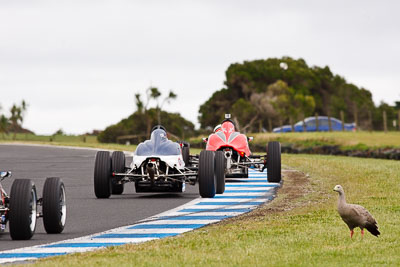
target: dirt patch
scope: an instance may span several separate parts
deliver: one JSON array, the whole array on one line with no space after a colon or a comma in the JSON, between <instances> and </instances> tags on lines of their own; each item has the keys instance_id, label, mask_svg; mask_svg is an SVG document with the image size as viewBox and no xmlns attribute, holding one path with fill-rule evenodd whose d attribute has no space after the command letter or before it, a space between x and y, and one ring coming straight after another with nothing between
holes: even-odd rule
<instances>
[{"instance_id":1,"label":"dirt patch","mask_svg":"<svg viewBox=\"0 0 400 267\"><path fill-rule=\"evenodd\" d=\"M309 202L304 198L307 194L311 192L310 180L308 175L296 170L283 170L282 173L283 179L282 177L283 182L281 187L277 189L277 195L275 199L261 206L253 211L231 219L222 221L221 223L226 223L231 222L236 220L251 219L261 218L267 216L265 215L280 213L289 211L295 208L307 205Z\"/></svg>"},{"instance_id":2,"label":"dirt patch","mask_svg":"<svg viewBox=\"0 0 400 267\"><path fill-rule=\"evenodd\" d=\"M283 182L282 187L278 189L277 196L273 201L262 206L254 212L261 213L260 215L264 215L269 213L273 213L282 212L288 211L300 206L306 205L306 201L300 201L303 197L311 191L310 181L308 175L296 170L283 170Z\"/></svg>"}]
</instances>

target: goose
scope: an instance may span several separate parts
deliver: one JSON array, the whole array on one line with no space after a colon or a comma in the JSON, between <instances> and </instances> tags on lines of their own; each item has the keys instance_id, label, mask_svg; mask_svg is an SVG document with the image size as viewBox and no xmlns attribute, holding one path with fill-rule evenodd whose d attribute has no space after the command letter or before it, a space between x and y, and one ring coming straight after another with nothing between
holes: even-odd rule
<instances>
[{"instance_id":1,"label":"goose","mask_svg":"<svg viewBox=\"0 0 400 267\"><path fill-rule=\"evenodd\" d=\"M351 239L354 233L354 228L359 227L361 230L362 239L364 235L364 228L368 230L371 234L378 237L380 233L378 229L377 222L374 218L368 211L368 210L363 207L359 205L353 204L349 204L346 202L345 195L344 191L341 185L336 185L333 190L339 193L338 205L337 209L339 214L345 223L346 223L350 230Z\"/></svg>"}]
</instances>

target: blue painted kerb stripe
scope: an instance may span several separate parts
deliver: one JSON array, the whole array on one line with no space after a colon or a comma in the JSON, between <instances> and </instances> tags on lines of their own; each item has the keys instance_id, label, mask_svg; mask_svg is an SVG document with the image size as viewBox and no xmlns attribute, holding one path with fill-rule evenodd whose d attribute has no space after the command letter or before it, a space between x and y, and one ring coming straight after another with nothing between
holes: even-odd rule
<instances>
[{"instance_id":1,"label":"blue painted kerb stripe","mask_svg":"<svg viewBox=\"0 0 400 267\"><path fill-rule=\"evenodd\" d=\"M127 244L125 243L60 243L58 244L54 244L50 245L42 246L42 248L53 248L70 247L102 247L113 246L117 246Z\"/></svg>"},{"instance_id":2,"label":"blue painted kerb stripe","mask_svg":"<svg viewBox=\"0 0 400 267\"><path fill-rule=\"evenodd\" d=\"M94 238L162 238L166 237L175 236L179 234L180 233L123 233L119 234L115 233L116 234L105 234L93 237Z\"/></svg>"},{"instance_id":3,"label":"blue painted kerb stripe","mask_svg":"<svg viewBox=\"0 0 400 267\"><path fill-rule=\"evenodd\" d=\"M241 195L227 196L221 195L223 196L215 196L214 199L251 199L262 198L265 196L261 195Z\"/></svg>"},{"instance_id":4,"label":"blue painted kerb stripe","mask_svg":"<svg viewBox=\"0 0 400 267\"><path fill-rule=\"evenodd\" d=\"M234 184L236 182L241 182L256 183L267 183L268 181L269 180L253 179L241 179L239 180L227 180L231 183Z\"/></svg>"},{"instance_id":5,"label":"blue painted kerb stripe","mask_svg":"<svg viewBox=\"0 0 400 267\"><path fill-rule=\"evenodd\" d=\"M68 253L63 252L61 253L6 253L0 254L0 258L41 258L55 256L64 255Z\"/></svg>"},{"instance_id":6,"label":"blue painted kerb stripe","mask_svg":"<svg viewBox=\"0 0 400 267\"><path fill-rule=\"evenodd\" d=\"M211 212L209 213L216 212L239 212L244 213L249 211L252 210L248 208L238 209L226 209L223 208L219 209L185 209L177 211L179 212Z\"/></svg>"},{"instance_id":7,"label":"blue painted kerb stripe","mask_svg":"<svg viewBox=\"0 0 400 267\"><path fill-rule=\"evenodd\" d=\"M187 215L185 216L166 216L159 218L162 220L220 220L228 218L233 216L228 215L224 216L214 216L216 215L203 216L199 215L201 216L194 215L194 216Z\"/></svg>"},{"instance_id":8,"label":"blue painted kerb stripe","mask_svg":"<svg viewBox=\"0 0 400 267\"><path fill-rule=\"evenodd\" d=\"M197 205L222 205L220 206L227 205L259 205L265 203L263 202L201 202L196 204Z\"/></svg>"},{"instance_id":9,"label":"blue painted kerb stripe","mask_svg":"<svg viewBox=\"0 0 400 267\"><path fill-rule=\"evenodd\" d=\"M278 183L277 185L273 184L263 184L257 185L259 184L255 185L245 184L239 184L232 183L224 185L227 187L260 187L258 188L263 187L279 187Z\"/></svg>"},{"instance_id":10,"label":"blue painted kerb stripe","mask_svg":"<svg viewBox=\"0 0 400 267\"><path fill-rule=\"evenodd\" d=\"M136 225L126 228L129 229L176 229L174 228L181 229L194 229L199 228L207 224L144 224L142 225Z\"/></svg>"},{"instance_id":11,"label":"blue painted kerb stripe","mask_svg":"<svg viewBox=\"0 0 400 267\"><path fill-rule=\"evenodd\" d=\"M249 189L247 190L225 190L224 193L264 193L268 192L268 191L264 189L265 190L255 190Z\"/></svg>"}]
</instances>

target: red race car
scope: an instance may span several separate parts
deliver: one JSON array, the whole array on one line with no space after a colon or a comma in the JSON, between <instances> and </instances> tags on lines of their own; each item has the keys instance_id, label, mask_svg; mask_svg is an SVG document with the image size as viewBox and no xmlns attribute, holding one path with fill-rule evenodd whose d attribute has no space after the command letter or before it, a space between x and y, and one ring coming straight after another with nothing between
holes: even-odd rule
<instances>
[{"instance_id":1,"label":"red race car","mask_svg":"<svg viewBox=\"0 0 400 267\"><path fill-rule=\"evenodd\" d=\"M269 142L266 147L266 155L253 155L250 150L248 142L252 140L253 138L240 133L235 130L235 124L230 118L230 114L226 114L223 123L214 128L214 133L210 134L208 138L202 139L207 143L206 148L207 151L215 151L216 163L218 158L224 158L225 164L225 177L237 177L239 178L248 177L248 168L256 169L262 172L267 169L268 182L275 182L279 183L281 180L281 150L280 143L276 141Z\"/></svg>"}]
</instances>

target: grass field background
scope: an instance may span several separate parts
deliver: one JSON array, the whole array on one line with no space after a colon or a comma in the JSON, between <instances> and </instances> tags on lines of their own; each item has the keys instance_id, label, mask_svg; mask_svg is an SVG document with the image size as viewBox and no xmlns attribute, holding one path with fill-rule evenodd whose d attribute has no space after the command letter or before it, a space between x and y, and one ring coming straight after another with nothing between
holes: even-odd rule
<instances>
[{"instance_id":1,"label":"grass field background","mask_svg":"<svg viewBox=\"0 0 400 267\"><path fill-rule=\"evenodd\" d=\"M308 147L326 145L338 145L344 149L354 149L385 148L387 147L400 148L400 132L361 132L329 132L285 133L273 134L275 133L256 133L247 135L254 137L254 143L263 145L270 141L279 141L284 144L296 144L304 147ZM17 134L15 141L12 134L7 135L0 135L0 142L9 142L30 143L56 145L64 145L86 147L94 147L107 149L133 151L136 147L136 144L129 145L119 144L107 144L98 142L96 136L90 136L80 135L82 136L59 135L45 136L29 134ZM199 137L188 140L192 143L202 143L201 138ZM199 150L194 150L197 154Z\"/></svg>"},{"instance_id":2,"label":"grass field background","mask_svg":"<svg viewBox=\"0 0 400 267\"><path fill-rule=\"evenodd\" d=\"M304 140L319 140L341 144L346 145L355 145L359 143L365 144L369 146L400 146L400 132L372 132L360 131L358 132L317 132L295 133L286 133L282 134L272 133L267 134L263 133L259 134L254 134L254 137L268 141L269 140L279 140L291 142L291 141Z\"/></svg>"},{"instance_id":3,"label":"grass field background","mask_svg":"<svg viewBox=\"0 0 400 267\"><path fill-rule=\"evenodd\" d=\"M108 143L99 143L96 136L77 136L61 135L45 136L29 134L17 134L15 141L12 134L8 135L0 136L0 143L9 143L32 144L52 145L57 146L65 146L84 147L125 151L133 151L136 149L136 145L131 145Z\"/></svg>"},{"instance_id":4,"label":"grass field background","mask_svg":"<svg viewBox=\"0 0 400 267\"><path fill-rule=\"evenodd\" d=\"M328 145L338 145L345 149L358 148L371 148L394 147L400 147L400 132L372 132L360 131L358 132L317 132L295 133L282 133L278 134L268 133L254 134L254 139L258 142L264 143L270 141L279 141L282 143L286 143L305 144L306 146L321 145L327 144Z\"/></svg>"},{"instance_id":5,"label":"grass field background","mask_svg":"<svg viewBox=\"0 0 400 267\"><path fill-rule=\"evenodd\" d=\"M308 175L303 182L295 178L284 177L283 187L274 201L253 213L243 216L238 219L232 219L175 237L140 244L109 248L94 252L56 257L39 261L34 265L41 266L400 266L399 246L400 224L400 161L312 155L283 155L282 162L286 170L296 169ZM377 219L381 233L379 239L367 233L362 241L359 229L351 240L348 229L336 212L337 193L332 190L336 184L341 184L346 191L348 202L360 204L366 207ZM291 193L285 193L284 188L293 188ZM295 199L291 195L297 192L301 193Z\"/></svg>"}]
</instances>

